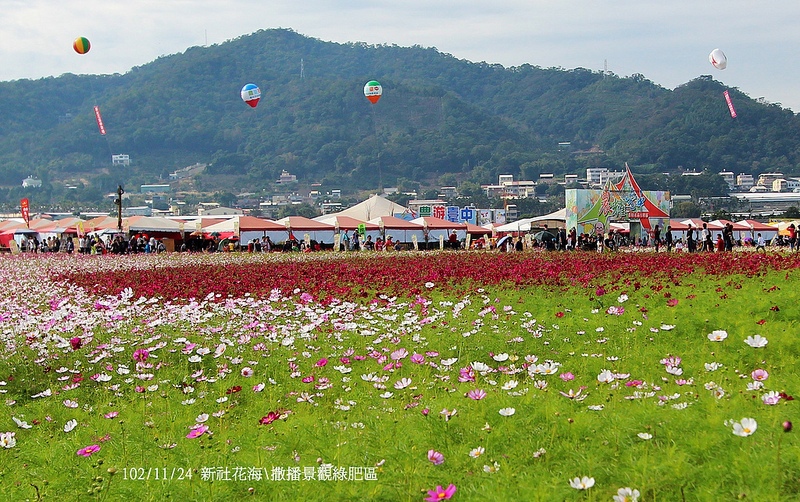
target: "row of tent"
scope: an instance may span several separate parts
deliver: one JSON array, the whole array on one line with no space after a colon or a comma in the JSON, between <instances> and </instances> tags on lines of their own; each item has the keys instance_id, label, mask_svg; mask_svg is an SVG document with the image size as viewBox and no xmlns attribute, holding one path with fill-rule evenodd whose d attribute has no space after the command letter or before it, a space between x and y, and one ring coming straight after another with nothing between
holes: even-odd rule
<instances>
[{"instance_id":1,"label":"row of tent","mask_svg":"<svg viewBox=\"0 0 800 502\"><path fill-rule=\"evenodd\" d=\"M273 221L251 216L241 215L225 218L203 217L199 218L133 216L123 219L122 227L125 234L144 234L157 238L168 238L179 242L188 237L201 238L230 238L237 236L243 243L268 236L274 242L281 242L291 238L315 240L321 243L333 243L334 235L344 231L351 232L361 229L374 240L379 237L392 236L395 241L406 242L424 242L426 236L431 243L443 238L447 240L453 232L460 241L469 234L475 238L480 235L493 234L493 230L470 224L455 223L432 217L424 217L408 220L393 216L381 216L365 221L341 214L333 214L311 219L299 216L292 216ZM7 247L11 239L22 240L24 236L35 237L40 240L64 235L99 234L115 233L119 231L117 218L106 216L88 220L70 217L60 220L36 219L27 224L21 220L8 220L0 223L0 245Z\"/></svg>"}]
</instances>

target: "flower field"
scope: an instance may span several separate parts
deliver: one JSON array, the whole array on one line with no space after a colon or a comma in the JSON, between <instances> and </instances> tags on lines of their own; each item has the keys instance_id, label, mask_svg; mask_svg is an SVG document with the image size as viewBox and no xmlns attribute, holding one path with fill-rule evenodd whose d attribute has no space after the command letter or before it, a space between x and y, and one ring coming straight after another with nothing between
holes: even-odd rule
<instances>
[{"instance_id":1,"label":"flower field","mask_svg":"<svg viewBox=\"0 0 800 502\"><path fill-rule=\"evenodd\" d=\"M796 431L800 370L799 255L743 253L699 254L430 253L271 255L24 256L0 258L4 292L0 301L0 482L7 500L448 500L759 500L800 500L800 451Z\"/></svg>"}]
</instances>

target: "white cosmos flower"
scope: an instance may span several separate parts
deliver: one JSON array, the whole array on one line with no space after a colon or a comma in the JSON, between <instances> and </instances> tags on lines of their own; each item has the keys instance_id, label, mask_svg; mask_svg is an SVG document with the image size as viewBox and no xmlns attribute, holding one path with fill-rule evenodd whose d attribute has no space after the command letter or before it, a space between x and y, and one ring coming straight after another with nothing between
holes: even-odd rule
<instances>
[{"instance_id":1,"label":"white cosmos flower","mask_svg":"<svg viewBox=\"0 0 800 502\"><path fill-rule=\"evenodd\" d=\"M601 411L604 409L604 405L600 404L598 405L590 405L587 407L589 410L596 411Z\"/></svg>"},{"instance_id":2,"label":"white cosmos flower","mask_svg":"<svg viewBox=\"0 0 800 502\"><path fill-rule=\"evenodd\" d=\"M752 382L748 382L747 387L747 391L752 391L759 390L764 387L764 383L760 381L754 381Z\"/></svg>"},{"instance_id":3,"label":"white cosmos flower","mask_svg":"<svg viewBox=\"0 0 800 502\"><path fill-rule=\"evenodd\" d=\"M722 364L715 362L711 362L713 363L704 363L705 370L709 372L712 372L718 369L722 366Z\"/></svg>"},{"instance_id":4,"label":"white cosmos flower","mask_svg":"<svg viewBox=\"0 0 800 502\"><path fill-rule=\"evenodd\" d=\"M511 390L517 387L519 383L515 380L511 380L503 384L501 388L504 390Z\"/></svg>"},{"instance_id":5,"label":"white cosmos flower","mask_svg":"<svg viewBox=\"0 0 800 502\"><path fill-rule=\"evenodd\" d=\"M469 456L473 458L477 458L484 454L486 450L482 447L478 447L473 449L469 452Z\"/></svg>"},{"instance_id":6,"label":"white cosmos flower","mask_svg":"<svg viewBox=\"0 0 800 502\"><path fill-rule=\"evenodd\" d=\"M3 448L8 449L13 448L17 443L14 432L5 432L0 434L0 444Z\"/></svg>"},{"instance_id":7,"label":"white cosmos flower","mask_svg":"<svg viewBox=\"0 0 800 502\"><path fill-rule=\"evenodd\" d=\"M661 330L665 331L669 331L674 329L675 327L675 325L662 324L660 327Z\"/></svg>"},{"instance_id":8,"label":"white cosmos flower","mask_svg":"<svg viewBox=\"0 0 800 502\"><path fill-rule=\"evenodd\" d=\"M412 381L410 378L405 377L400 380L396 382L395 381L394 387L399 390L403 389L411 385Z\"/></svg>"},{"instance_id":9,"label":"white cosmos flower","mask_svg":"<svg viewBox=\"0 0 800 502\"><path fill-rule=\"evenodd\" d=\"M740 422L733 422L733 433L738 436L745 437L751 435L756 431L757 427L757 423L755 419L751 418L742 418Z\"/></svg>"},{"instance_id":10,"label":"white cosmos flower","mask_svg":"<svg viewBox=\"0 0 800 502\"><path fill-rule=\"evenodd\" d=\"M197 363L201 361L202 360L201 356L195 354L195 355L190 356L188 359L189 362L193 363Z\"/></svg>"},{"instance_id":11,"label":"white cosmos flower","mask_svg":"<svg viewBox=\"0 0 800 502\"><path fill-rule=\"evenodd\" d=\"M711 341L717 341L717 342L725 340L727 338L728 334L725 330L715 330L711 332L713 333L708 334L708 339Z\"/></svg>"},{"instance_id":12,"label":"white cosmos flower","mask_svg":"<svg viewBox=\"0 0 800 502\"><path fill-rule=\"evenodd\" d=\"M630 487L619 488L617 494L613 496L613 502L637 502L640 495L640 493L638 490L629 488Z\"/></svg>"},{"instance_id":13,"label":"white cosmos flower","mask_svg":"<svg viewBox=\"0 0 800 502\"><path fill-rule=\"evenodd\" d=\"M499 354L495 354L493 357L494 360L498 362L503 362L509 359L509 355L506 353L501 353Z\"/></svg>"},{"instance_id":14,"label":"white cosmos flower","mask_svg":"<svg viewBox=\"0 0 800 502\"><path fill-rule=\"evenodd\" d=\"M425 283L425 287L429 289L433 288L435 285L434 283L429 281Z\"/></svg>"},{"instance_id":15,"label":"white cosmos flower","mask_svg":"<svg viewBox=\"0 0 800 502\"><path fill-rule=\"evenodd\" d=\"M749 336L743 341L748 345L754 348L760 348L764 347L768 344L768 340L762 336L758 334L754 336Z\"/></svg>"},{"instance_id":16,"label":"white cosmos flower","mask_svg":"<svg viewBox=\"0 0 800 502\"><path fill-rule=\"evenodd\" d=\"M23 421L17 418L12 416L12 420L16 423L18 427L24 429L29 429L33 426L29 424L25 421Z\"/></svg>"},{"instance_id":17,"label":"white cosmos flower","mask_svg":"<svg viewBox=\"0 0 800 502\"><path fill-rule=\"evenodd\" d=\"M473 362L472 361L471 366L475 372L483 373L490 372L492 368L484 363L479 361L477 362Z\"/></svg>"},{"instance_id":18,"label":"white cosmos flower","mask_svg":"<svg viewBox=\"0 0 800 502\"><path fill-rule=\"evenodd\" d=\"M63 401L64 406L68 408L76 408L80 405L76 402L68 399Z\"/></svg>"},{"instance_id":19,"label":"white cosmos flower","mask_svg":"<svg viewBox=\"0 0 800 502\"><path fill-rule=\"evenodd\" d=\"M205 413L198 415L196 418L196 423L202 423L208 420L209 416L207 413Z\"/></svg>"},{"instance_id":20,"label":"white cosmos flower","mask_svg":"<svg viewBox=\"0 0 800 502\"><path fill-rule=\"evenodd\" d=\"M251 367L248 366L241 369L241 375L246 378L252 377L254 374L254 372Z\"/></svg>"},{"instance_id":21,"label":"white cosmos flower","mask_svg":"<svg viewBox=\"0 0 800 502\"><path fill-rule=\"evenodd\" d=\"M580 477L582 478L576 477L571 479L569 483L571 487L580 490L585 490L590 488L594 486L595 482L594 478L586 476Z\"/></svg>"},{"instance_id":22,"label":"white cosmos flower","mask_svg":"<svg viewBox=\"0 0 800 502\"><path fill-rule=\"evenodd\" d=\"M613 373L609 370L605 369L600 372L600 373L597 377L598 382L603 383L609 383L613 382L615 378Z\"/></svg>"},{"instance_id":23,"label":"white cosmos flower","mask_svg":"<svg viewBox=\"0 0 800 502\"><path fill-rule=\"evenodd\" d=\"M78 424L77 420L76 419L72 419L65 423L64 427L63 428L64 432L67 433L73 430Z\"/></svg>"},{"instance_id":24,"label":"white cosmos flower","mask_svg":"<svg viewBox=\"0 0 800 502\"><path fill-rule=\"evenodd\" d=\"M441 360L441 364L444 366L450 366L456 362L457 362L458 359L456 358L447 358L449 359L445 359Z\"/></svg>"},{"instance_id":25,"label":"white cosmos flower","mask_svg":"<svg viewBox=\"0 0 800 502\"><path fill-rule=\"evenodd\" d=\"M619 303L623 303L629 299L628 295L624 294L622 294L617 298L617 302Z\"/></svg>"},{"instance_id":26,"label":"white cosmos flower","mask_svg":"<svg viewBox=\"0 0 800 502\"><path fill-rule=\"evenodd\" d=\"M392 397L394 393L387 391L378 396L384 399L388 399Z\"/></svg>"},{"instance_id":27,"label":"white cosmos flower","mask_svg":"<svg viewBox=\"0 0 800 502\"><path fill-rule=\"evenodd\" d=\"M511 416L515 414L515 408L511 407L506 407L508 408L503 408L499 410L499 414L507 417Z\"/></svg>"},{"instance_id":28,"label":"white cosmos flower","mask_svg":"<svg viewBox=\"0 0 800 502\"><path fill-rule=\"evenodd\" d=\"M644 440L648 440L652 439L653 436L651 434L647 433L638 433L637 435L640 439Z\"/></svg>"}]
</instances>

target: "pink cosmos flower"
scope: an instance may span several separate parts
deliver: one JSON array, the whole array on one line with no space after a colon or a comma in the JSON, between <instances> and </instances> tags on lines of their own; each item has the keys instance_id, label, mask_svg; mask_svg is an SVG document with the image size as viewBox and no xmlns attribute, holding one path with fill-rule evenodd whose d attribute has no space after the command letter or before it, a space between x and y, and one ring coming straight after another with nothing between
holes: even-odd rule
<instances>
[{"instance_id":1,"label":"pink cosmos flower","mask_svg":"<svg viewBox=\"0 0 800 502\"><path fill-rule=\"evenodd\" d=\"M134 351L133 356L133 360L139 362L143 362L147 360L149 356L149 351L146 349L138 349Z\"/></svg>"},{"instance_id":2,"label":"pink cosmos flower","mask_svg":"<svg viewBox=\"0 0 800 502\"><path fill-rule=\"evenodd\" d=\"M456 491L456 487L454 484L450 484L445 490L441 485L437 486L435 490L428 490L428 497L424 499L427 502L436 502L449 499L453 496Z\"/></svg>"},{"instance_id":3,"label":"pink cosmos flower","mask_svg":"<svg viewBox=\"0 0 800 502\"><path fill-rule=\"evenodd\" d=\"M319 367L323 367L327 365L328 361L328 359L326 358L322 358L316 362L315 365L315 366Z\"/></svg>"},{"instance_id":4,"label":"pink cosmos flower","mask_svg":"<svg viewBox=\"0 0 800 502\"><path fill-rule=\"evenodd\" d=\"M397 361L404 358L408 356L408 351L404 348L399 348L401 349L394 350L391 354L390 356L392 360Z\"/></svg>"},{"instance_id":5,"label":"pink cosmos flower","mask_svg":"<svg viewBox=\"0 0 800 502\"><path fill-rule=\"evenodd\" d=\"M78 337L74 337L70 339L70 343L73 350L77 350L82 346L82 342L81 338Z\"/></svg>"},{"instance_id":6,"label":"pink cosmos flower","mask_svg":"<svg viewBox=\"0 0 800 502\"><path fill-rule=\"evenodd\" d=\"M559 376L564 382L574 380L575 376L571 372L567 372L559 375Z\"/></svg>"},{"instance_id":7,"label":"pink cosmos flower","mask_svg":"<svg viewBox=\"0 0 800 502\"><path fill-rule=\"evenodd\" d=\"M94 453L100 450L102 448L97 444L93 445L87 446L78 450L76 454L79 456L89 457L90 456Z\"/></svg>"},{"instance_id":8,"label":"pink cosmos flower","mask_svg":"<svg viewBox=\"0 0 800 502\"><path fill-rule=\"evenodd\" d=\"M118 416L119 412L117 411L112 411L104 415L104 418L108 419L112 419Z\"/></svg>"},{"instance_id":9,"label":"pink cosmos flower","mask_svg":"<svg viewBox=\"0 0 800 502\"><path fill-rule=\"evenodd\" d=\"M765 381L768 377L769 375L767 371L763 369L756 369L751 373L751 377L756 381Z\"/></svg>"},{"instance_id":10,"label":"pink cosmos flower","mask_svg":"<svg viewBox=\"0 0 800 502\"><path fill-rule=\"evenodd\" d=\"M480 400L486 397L487 393L484 390L480 389L474 389L469 391L466 395L469 398L475 400Z\"/></svg>"},{"instance_id":11,"label":"pink cosmos flower","mask_svg":"<svg viewBox=\"0 0 800 502\"><path fill-rule=\"evenodd\" d=\"M434 464L435 465L439 465L443 463L444 462L444 458L443 454L439 452L432 449L428 451L428 460Z\"/></svg>"},{"instance_id":12,"label":"pink cosmos flower","mask_svg":"<svg viewBox=\"0 0 800 502\"><path fill-rule=\"evenodd\" d=\"M411 363L420 364L424 363L425 359L425 358L422 354L414 353L410 358Z\"/></svg>"},{"instance_id":13,"label":"pink cosmos flower","mask_svg":"<svg viewBox=\"0 0 800 502\"><path fill-rule=\"evenodd\" d=\"M186 438L191 439L193 439L199 437L208 431L209 427L205 425L199 425L194 428L187 434Z\"/></svg>"}]
</instances>

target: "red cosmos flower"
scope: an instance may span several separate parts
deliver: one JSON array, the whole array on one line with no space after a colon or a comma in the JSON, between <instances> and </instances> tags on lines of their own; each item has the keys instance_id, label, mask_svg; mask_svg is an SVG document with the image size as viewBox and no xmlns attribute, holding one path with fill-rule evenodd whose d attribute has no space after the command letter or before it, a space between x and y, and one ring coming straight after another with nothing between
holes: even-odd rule
<instances>
[{"instance_id":1,"label":"red cosmos flower","mask_svg":"<svg viewBox=\"0 0 800 502\"><path fill-rule=\"evenodd\" d=\"M674 307L678 305L679 301L678 299L670 298L666 303L667 306L670 307Z\"/></svg>"},{"instance_id":2,"label":"red cosmos flower","mask_svg":"<svg viewBox=\"0 0 800 502\"><path fill-rule=\"evenodd\" d=\"M281 417L280 416L277 412L273 411L270 411L267 415L263 417L259 420L259 424L262 425L268 425L277 420Z\"/></svg>"},{"instance_id":3,"label":"red cosmos flower","mask_svg":"<svg viewBox=\"0 0 800 502\"><path fill-rule=\"evenodd\" d=\"M780 392L779 394L781 398L787 401L792 401L794 400L793 396L789 395L784 392Z\"/></svg>"},{"instance_id":4,"label":"red cosmos flower","mask_svg":"<svg viewBox=\"0 0 800 502\"><path fill-rule=\"evenodd\" d=\"M764 325L766 322L766 320L764 319L760 319L762 320L756 321L756 324L760 325Z\"/></svg>"},{"instance_id":5,"label":"red cosmos flower","mask_svg":"<svg viewBox=\"0 0 800 502\"><path fill-rule=\"evenodd\" d=\"M226 390L226 394L228 394L228 395L240 392L242 389L242 387L238 385L236 385Z\"/></svg>"},{"instance_id":6,"label":"red cosmos flower","mask_svg":"<svg viewBox=\"0 0 800 502\"><path fill-rule=\"evenodd\" d=\"M78 337L74 337L70 339L70 344L72 348L72 350L78 350L82 345L82 339Z\"/></svg>"},{"instance_id":7,"label":"red cosmos flower","mask_svg":"<svg viewBox=\"0 0 800 502\"><path fill-rule=\"evenodd\" d=\"M558 318L563 318L565 314L561 310L554 315Z\"/></svg>"},{"instance_id":8,"label":"red cosmos flower","mask_svg":"<svg viewBox=\"0 0 800 502\"><path fill-rule=\"evenodd\" d=\"M780 308L776 305L770 308L771 311L776 312L780 310Z\"/></svg>"}]
</instances>

